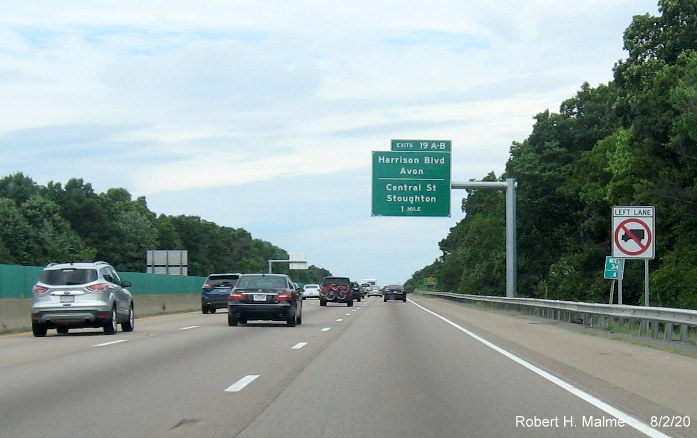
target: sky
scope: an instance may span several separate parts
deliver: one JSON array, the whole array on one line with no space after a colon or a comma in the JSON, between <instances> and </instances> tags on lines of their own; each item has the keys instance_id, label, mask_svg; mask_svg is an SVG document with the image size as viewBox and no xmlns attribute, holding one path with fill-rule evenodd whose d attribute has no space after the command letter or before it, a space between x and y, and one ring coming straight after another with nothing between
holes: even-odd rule
<instances>
[{"instance_id":1,"label":"sky","mask_svg":"<svg viewBox=\"0 0 697 438\"><path fill-rule=\"evenodd\" d=\"M658 15L657 0L428 0L324 0L118 0L26 0L0 4L0 178L20 172L42 185L80 177L98 192L121 186L134 197L145 196L149 209L158 214L196 216L219 225L243 229L286 250L306 253L308 263L353 279L376 278L379 284L402 283L441 256L438 244L463 217L460 207L465 190L451 190L451 217L384 217L371 215L372 151L390 151L390 139L452 140L452 182L480 180L490 173L503 174L512 142L525 140L531 132L535 115L546 110L557 112L563 100L573 97L585 81L594 87L611 81L613 64L626 57L621 36L635 14Z\"/></svg>"}]
</instances>

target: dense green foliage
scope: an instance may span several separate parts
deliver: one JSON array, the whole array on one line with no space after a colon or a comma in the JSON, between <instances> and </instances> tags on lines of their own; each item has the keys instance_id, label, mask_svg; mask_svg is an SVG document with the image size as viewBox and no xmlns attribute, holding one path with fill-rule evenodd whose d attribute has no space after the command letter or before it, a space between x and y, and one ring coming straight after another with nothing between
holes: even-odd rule
<instances>
[{"instance_id":1,"label":"dense green foliage","mask_svg":"<svg viewBox=\"0 0 697 438\"><path fill-rule=\"evenodd\" d=\"M697 308L697 0L660 0L659 5L660 16L636 15L624 34L624 46L630 56L614 65L614 81L594 88L585 83L575 96L563 102L558 113L544 111L536 116L532 132L525 141L513 143L505 173L500 179L513 178L517 179L518 249L518 294L530 297L598 302L608 301L609 281L603 279L604 257L610 255L611 209L612 205L653 205L656 209L656 259L650 262L651 305ZM442 289L474 294L505 295L505 210L503 193L470 189L462 207L466 215L439 244L444 255L432 265L416 273L408 283L411 288L417 287L428 274L438 277ZM643 304L643 260L626 262L624 304Z\"/></svg>"},{"instance_id":2,"label":"dense green foliage","mask_svg":"<svg viewBox=\"0 0 697 438\"><path fill-rule=\"evenodd\" d=\"M113 188L104 193L95 193L91 185L80 179L71 179L64 185L51 182L45 187L37 184L29 177L19 173L0 179L0 263L39 266L52 262L106 260L121 271L146 272L146 250L159 249L189 250L189 275L204 276L214 272L267 272L269 259L288 259L288 252L265 241L253 238L246 230L220 226L194 216L158 216L148 209L145 198L132 199L130 193L122 188ZM306 270L289 270L288 265L274 264L274 273L288 273L297 283L318 283L331 272L313 265Z\"/></svg>"}]
</instances>

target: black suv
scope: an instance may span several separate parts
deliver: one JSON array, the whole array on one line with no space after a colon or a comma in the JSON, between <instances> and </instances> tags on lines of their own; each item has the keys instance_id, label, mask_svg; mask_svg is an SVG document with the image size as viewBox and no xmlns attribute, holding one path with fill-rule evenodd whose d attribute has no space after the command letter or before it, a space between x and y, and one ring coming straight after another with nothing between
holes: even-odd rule
<instances>
[{"instance_id":1,"label":"black suv","mask_svg":"<svg viewBox=\"0 0 697 438\"><path fill-rule=\"evenodd\" d=\"M393 300L400 300L406 303L406 291L402 285L389 285L384 287L383 293L384 301Z\"/></svg>"},{"instance_id":2,"label":"black suv","mask_svg":"<svg viewBox=\"0 0 697 438\"><path fill-rule=\"evenodd\" d=\"M235 326L245 324L250 320L261 320L286 321L288 325L293 327L302 323L302 294L301 289L297 289L289 277L284 274L242 274L229 295L228 310L228 326Z\"/></svg>"},{"instance_id":3,"label":"black suv","mask_svg":"<svg viewBox=\"0 0 697 438\"><path fill-rule=\"evenodd\" d=\"M215 273L209 275L202 286L201 299L202 314L216 313L216 309L227 308L230 293L235 285L241 274L237 273Z\"/></svg>"},{"instance_id":4,"label":"black suv","mask_svg":"<svg viewBox=\"0 0 697 438\"><path fill-rule=\"evenodd\" d=\"M350 279L346 277L324 277L319 297L321 306L326 306L327 302L338 302L347 303L348 308L353 306L353 296Z\"/></svg>"}]
</instances>

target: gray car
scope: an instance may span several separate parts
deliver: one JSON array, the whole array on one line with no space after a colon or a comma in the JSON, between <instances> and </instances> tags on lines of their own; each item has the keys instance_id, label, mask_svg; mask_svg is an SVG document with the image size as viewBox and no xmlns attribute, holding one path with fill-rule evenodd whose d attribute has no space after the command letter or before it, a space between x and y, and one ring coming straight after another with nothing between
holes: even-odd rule
<instances>
[{"instance_id":1,"label":"gray car","mask_svg":"<svg viewBox=\"0 0 697 438\"><path fill-rule=\"evenodd\" d=\"M103 328L104 334L114 334L117 330L117 324L121 324L123 332L131 332L134 328L134 303L132 295L126 288L131 286L131 282L121 280L114 268L105 262L50 264L45 267L39 280L33 287L33 302L31 312L33 335L40 338L47 334L47 330L55 328L59 334L66 334L72 328Z\"/></svg>"}]
</instances>

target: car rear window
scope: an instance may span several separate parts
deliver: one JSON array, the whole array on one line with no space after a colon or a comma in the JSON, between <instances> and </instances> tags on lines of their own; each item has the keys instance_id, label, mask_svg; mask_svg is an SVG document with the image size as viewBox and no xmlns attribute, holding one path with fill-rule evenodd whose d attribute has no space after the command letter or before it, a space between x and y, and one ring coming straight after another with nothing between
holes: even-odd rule
<instances>
[{"instance_id":1,"label":"car rear window","mask_svg":"<svg viewBox=\"0 0 697 438\"><path fill-rule=\"evenodd\" d=\"M334 284L350 284L350 280L349 278L335 277L328 277L323 280L323 285Z\"/></svg>"},{"instance_id":2,"label":"car rear window","mask_svg":"<svg viewBox=\"0 0 697 438\"><path fill-rule=\"evenodd\" d=\"M50 285L76 285L89 283L98 280L97 269L88 269L66 268L64 269L46 270L42 272L41 281L42 283Z\"/></svg>"},{"instance_id":3,"label":"car rear window","mask_svg":"<svg viewBox=\"0 0 697 438\"><path fill-rule=\"evenodd\" d=\"M282 277L251 276L243 276L237 283L236 287L241 288L257 288L261 289L274 288L286 288L287 284L286 280Z\"/></svg>"},{"instance_id":4,"label":"car rear window","mask_svg":"<svg viewBox=\"0 0 697 438\"><path fill-rule=\"evenodd\" d=\"M239 278L239 275L217 275L215 276L209 276L206 282L207 285L214 286L227 285L234 286Z\"/></svg>"}]
</instances>

